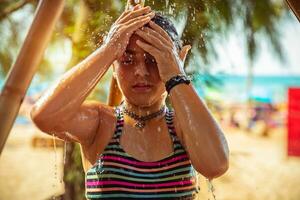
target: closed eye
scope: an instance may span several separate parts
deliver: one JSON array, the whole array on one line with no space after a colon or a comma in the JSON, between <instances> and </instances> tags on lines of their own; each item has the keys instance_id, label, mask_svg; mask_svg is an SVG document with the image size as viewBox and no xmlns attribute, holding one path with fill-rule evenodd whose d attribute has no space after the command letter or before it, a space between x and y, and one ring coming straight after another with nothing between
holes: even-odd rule
<instances>
[{"instance_id":1,"label":"closed eye","mask_svg":"<svg viewBox=\"0 0 300 200\"><path fill-rule=\"evenodd\" d=\"M120 62L125 65L129 65L133 64L133 60L131 59L127 59L129 60L124 60Z\"/></svg>"},{"instance_id":2,"label":"closed eye","mask_svg":"<svg viewBox=\"0 0 300 200\"><path fill-rule=\"evenodd\" d=\"M155 58L149 55L146 55L145 58L145 62L148 64L156 64L156 62Z\"/></svg>"}]
</instances>

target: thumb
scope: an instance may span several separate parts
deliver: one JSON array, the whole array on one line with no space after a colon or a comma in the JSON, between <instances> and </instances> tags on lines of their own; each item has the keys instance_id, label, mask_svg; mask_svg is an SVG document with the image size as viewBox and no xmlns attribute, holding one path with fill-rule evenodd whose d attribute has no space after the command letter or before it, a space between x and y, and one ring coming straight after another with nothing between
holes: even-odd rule
<instances>
[{"instance_id":1,"label":"thumb","mask_svg":"<svg viewBox=\"0 0 300 200\"><path fill-rule=\"evenodd\" d=\"M185 45L181 50L179 54L180 59L184 62L185 62L186 57L188 53L191 48L191 45Z\"/></svg>"}]
</instances>

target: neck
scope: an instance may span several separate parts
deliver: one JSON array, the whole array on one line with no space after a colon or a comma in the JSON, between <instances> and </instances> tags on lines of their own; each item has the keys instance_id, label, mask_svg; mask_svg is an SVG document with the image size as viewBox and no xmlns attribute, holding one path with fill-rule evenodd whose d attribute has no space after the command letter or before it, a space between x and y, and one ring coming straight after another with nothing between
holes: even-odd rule
<instances>
[{"instance_id":1,"label":"neck","mask_svg":"<svg viewBox=\"0 0 300 200\"><path fill-rule=\"evenodd\" d=\"M158 101L155 103L149 106L140 106L132 104L129 102L125 100L124 103L124 104L127 109L128 110L135 113L136 115L141 116L145 116L158 111L165 105L165 102L163 101Z\"/></svg>"}]
</instances>

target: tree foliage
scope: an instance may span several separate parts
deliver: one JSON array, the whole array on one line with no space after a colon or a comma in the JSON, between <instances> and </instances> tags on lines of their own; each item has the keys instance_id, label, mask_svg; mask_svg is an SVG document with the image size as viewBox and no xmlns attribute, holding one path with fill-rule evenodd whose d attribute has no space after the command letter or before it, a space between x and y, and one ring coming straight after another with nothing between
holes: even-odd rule
<instances>
[{"instance_id":1,"label":"tree foliage","mask_svg":"<svg viewBox=\"0 0 300 200\"><path fill-rule=\"evenodd\" d=\"M188 0L184 1L178 0L148 0L145 5L150 5L153 9L162 13L170 17L176 22L180 22L183 27L182 39L185 44L192 44L195 50L199 52L204 63L209 63L210 59L217 55L214 49L214 37L227 34L234 26L242 26L241 29L245 31L238 37L243 37L248 51L248 56L249 60L255 60L258 50L258 45L261 40L260 34L268 40L271 46L279 58L283 58L282 50L279 38L280 37L278 23L277 23L285 13L287 9L285 4L281 1L265 0L266 1L254 0ZM103 39L111 25L124 9L126 2L125 0L82 0L88 9L86 24L82 24L81 30L84 35L80 42L73 41L72 37L76 24L76 18L80 13L80 0L67 0L63 14L57 27L56 39L67 38L76 43L73 47L73 51L77 56L76 62L82 59L102 44ZM19 34L23 31L22 22L18 21L11 17L16 12L21 12L28 3L31 7L32 15L37 4L36 0L11 1L5 0L0 7L0 32L1 36L0 63L2 76L7 73L16 55L17 50L20 46L23 38ZM49 74L52 70L44 70L51 68L45 60L39 70L40 75ZM199 65L194 70L199 70ZM192 55L188 59L193 59Z\"/></svg>"}]
</instances>

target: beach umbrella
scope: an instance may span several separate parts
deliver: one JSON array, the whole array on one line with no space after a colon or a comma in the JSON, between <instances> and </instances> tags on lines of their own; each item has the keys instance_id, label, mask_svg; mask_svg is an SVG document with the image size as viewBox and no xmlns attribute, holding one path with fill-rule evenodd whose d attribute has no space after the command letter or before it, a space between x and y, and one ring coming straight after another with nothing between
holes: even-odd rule
<instances>
[{"instance_id":1,"label":"beach umbrella","mask_svg":"<svg viewBox=\"0 0 300 200\"><path fill-rule=\"evenodd\" d=\"M6 78L3 88L0 95L0 153L1 153L14 122L19 111L20 106L23 100L27 90L41 60L44 52L53 32L56 22L63 10L64 0L40 0L33 21L24 42L12 67Z\"/></svg>"},{"instance_id":2,"label":"beach umbrella","mask_svg":"<svg viewBox=\"0 0 300 200\"><path fill-rule=\"evenodd\" d=\"M250 99L255 102L259 103L263 103L270 104L273 102L271 97L267 97L257 96L252 96Z\"/></svg>"},{"instance_id":3,"label":"beach umbrella","mask_svg":"<svg viewBox=\"0 0 300 200\"><path fill-rule=\"evenodd\" d=\"M250 100L258 103L273 103L273 95L272 91L268 89L263 87L258 87L260 88L255 88L251 91Z\"/></svg>"},{"instance_id":4,"label":"beach umbrella","mask_svg":"<svg viewBox=\"0 0 300 200\"><path fill-rule=\"evenodd\" d=\"M299 21L300 23L300 1L298 0L286 0L287 3L291 9L292 10Z\"/></svg>"},{"instance_id":5,"label":"beach umbrella","mask_svg":"<svg viewBox=\"0 0 300 200\"><path fill-rule=\"evenodd\" d=\"M112 77L110 85L110 90L109 92L107 104L110 106L116 106L120 104L122 99L122 94L117 84L116 78ZM145 0L127 0L127 4L125 10L129 10L132 9L135 5L140 4L142 6L144 6Z\"/></svg>"}]
</instances>

